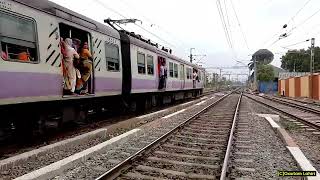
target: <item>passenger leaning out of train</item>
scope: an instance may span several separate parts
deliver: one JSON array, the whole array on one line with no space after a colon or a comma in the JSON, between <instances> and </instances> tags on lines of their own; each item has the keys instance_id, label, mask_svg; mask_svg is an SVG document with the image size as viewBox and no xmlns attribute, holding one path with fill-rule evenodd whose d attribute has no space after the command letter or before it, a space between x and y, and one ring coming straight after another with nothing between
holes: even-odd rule
<instances>
[{"instance_id":1,"label":"passenger leaning out of train","mask_svg":"<svg viewBox=\"0 0 320 180\"><path fill-rule=\"evenodd\" d=\"M73 38L72 41L73 42L72 46L76 51L77 52L79 53L81 44L81 40L77 39L78 38Z\"/></svg>"},{"instance_id":2,"label":"passenger leaning out of train","mask_svg":"<svg viewBox=\"0 0 320 180\"><path fill-rule=\"evenodd\" d=\"M159 75L159 89L167 88L166 87L166 82L167 74L166 76L167 72L165 64L165 61L162 60L161 63Z\"/></svg>"},{"instance_id":3,"label":"passenger leaning out of train","mask_svg":"<svg viewBox=\"0 0 320 180\"><path fill-rule=\"evenodd\" d=\"M81 78L81 76L79 72L75 67L74 65L74 61L80 58L78 53L76 51L72 46L73 44L72 39L68 38L66 38L64 42L61 43L64 45L64 56L63 60L64 74L64 79L65 81L64 86L65 94L68 95L75 95L76 82L77 78Z\"/></svg>"},{"instance_id":4,"label":"passenger leaning out of train","mask_svg":"<svg viewBox=\"0 0 320 180\"><path fill-rule=\"evenodd\" d=\"M196 71L194 69L193 76L193 88L196 88L196 81L198 80L198 76Z\"/></svg>"},{"instance_id":5,"label":"passenger leaning out of train","mask_svg":"<svg viewBox=\"0 0 320 180\"><path fill-rule=\"evenodd\" d=\"M81 73L81 79L80 77L77 81L76 93L81 94L86 94L87 87L88 85L88 81L91 75L92 71L92 56L89 50L87 41L86 43L85 41L80 51L80 62L78 67Z\"/></svg>"}]
</instances>

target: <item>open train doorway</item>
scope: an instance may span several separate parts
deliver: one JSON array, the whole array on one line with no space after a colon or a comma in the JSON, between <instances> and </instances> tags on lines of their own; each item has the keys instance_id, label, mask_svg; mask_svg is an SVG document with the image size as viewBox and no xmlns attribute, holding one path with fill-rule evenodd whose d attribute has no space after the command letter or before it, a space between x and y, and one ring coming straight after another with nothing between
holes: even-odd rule
<instances>
[{"instance_id":1,"label":"open train doorway","mask_svg":"<svg viewBox=\"0 0 320 180\"><path fill-rule=\"evenodd\" d=\"M81 29L76 28L63 23L60 23L59 25L61 41L61 52L63 56L62 60L63 78L64 85L63 88L63 95L64 97L72 95L87 95L94 94L94 69L92 49L91 36L88 32ZM70 54L69 50L63 47L72 47L79 56ZM71 55L73 57L67 57Z\"/></svg>"},{"instance_id":2,"label":"open train doorway","mask_svg":"<svg viewBox=\"0 0 320 180\"><path fill-rule=\"evenodd\" d=\"M158 72L159 82L158 89L161 90L165 89L166 88L167 74L167 66L166 59L162 57L159 56L158 59Z\"/></svg>"}]
</instances>

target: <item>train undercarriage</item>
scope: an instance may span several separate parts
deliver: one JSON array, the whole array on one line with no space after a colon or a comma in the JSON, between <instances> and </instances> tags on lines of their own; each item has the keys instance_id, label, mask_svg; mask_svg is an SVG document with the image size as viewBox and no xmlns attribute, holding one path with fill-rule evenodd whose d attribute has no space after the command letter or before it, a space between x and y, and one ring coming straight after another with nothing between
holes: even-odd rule
<instances>
[{"instance_id":1,"label":"train undercarriage","mask_svg":"<svg viewBox=\"0 0 320 180\"><path fill-rule=\"evenodd\" d=\"M148 93L134 94L127 97L121 96L96 97L80 99L73 99L61 101L53 101L32 103L16 104L0 106L1 119L0 124L0 141L11 140L23 141L23 142L31 140L37 137L43 138L49 131L58 131L63 128L68 127L72 127L91 124L104 119L102 118L114 117L118 115L134 114L136 115L141 114L153 108L184 101L184 100L199 96L202 92L202 89L195 89L197 90L176 91L168 92Z\"/></svg>"}]
</instances>

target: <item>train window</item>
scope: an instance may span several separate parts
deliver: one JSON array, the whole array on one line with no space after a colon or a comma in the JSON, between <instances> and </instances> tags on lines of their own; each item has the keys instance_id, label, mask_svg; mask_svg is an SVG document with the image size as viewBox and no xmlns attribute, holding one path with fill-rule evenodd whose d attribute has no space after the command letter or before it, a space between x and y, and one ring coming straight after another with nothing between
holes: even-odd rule
<instances>
[{"instance_id":1,"label":"train window","mask_svg":"<svg viewBox=\"0 0 320 180\"><path fill-rule=\"evenodd\" d=\"M145 54L138 52L137 61L138 69L138 73L140 74L144 74L146 73L145 64Z\"/></svg>"},{"instance_id":2,"label":"train window","mask_svg":"<svg viewBox=\"0 0 320 180\"><path fill-rule=\"evenodd\" d=\"M154 73L154 65L153 56L149 55L147 57L147 71L149 75L153 75Z\"/></svg>"},{"instance_id":3,"label":"train window","mask_svg":"<svg viewBox=\"0 0 320 180\"><path fill-rule=\"evenodd\" d=\"M169 62L169 73L170 77L174 77L174 67L172 62Z\"/></svg>"},{"instance_id":4,"label":"train window","mask_svg":"<svg viewBox=\"0 0 320 180\"><path fill-rule=\"evenodd\" d=\"M177 78L178 78L178 64L174 64L174 77Z\"/></svg>"},{"instance_id":5,"label":"train window","mask_svg":"<svg viewBox=\"0 0 320 180\"><path fill-rule=\"evenodd\" d=\"M189 79L188 68L186 68L186 79Z\"/></svg>"},{"instance_id":6,"label":"train window","mask_svg":"<svg viewBox=\"0 0 320 180\"><path fill-rule=\"evenodd\" d=\"M107 70L110 71L119 71L119 48L118 46L114 44L106 43L105 48L106 58L107 66Z\"/></svg>"},{"instance_id":7,"label":"train window","mask_svg":"<svg viewBox=\"0 0 320 180\"><path fill-rule=\"evenodd\" d=\"M191 68L187 68L187 79L192 79L192 75Z\"/></svg>"},{"instance_id":8,"label":"train window","mask_svg":"<svg viewBox=\"0 0 320 180\"><path fill-rule=\"evenodd\" d=\"M28 62L33 63L38 62L37 51L36 25L33 20L20 17L1 12L0 13L0 39L1 53L2 57L5 60L23 62Z\"/></svg>"}]
</instances>

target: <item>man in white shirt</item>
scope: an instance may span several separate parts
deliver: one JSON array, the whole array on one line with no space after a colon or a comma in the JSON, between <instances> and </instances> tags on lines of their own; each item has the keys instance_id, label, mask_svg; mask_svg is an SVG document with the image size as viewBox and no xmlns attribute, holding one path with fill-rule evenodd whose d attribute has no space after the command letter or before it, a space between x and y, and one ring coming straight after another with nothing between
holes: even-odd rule
<instances>
[{"instance_id":1,"label":"man in white shirt","mask_svg":"<svg viewBox=\"0 0 320 180\"><path fill-rule=\"evenodd\" d=\"M162 89L166 87L166 75L167 71L165 66L165 62L163 60L161 63L159 75L159 89Z\"/></svg>"},{"instance_id":2,"label":"man in white shirt","mask_svg":"<svg viewBox=\"0 0 320 180\"><path fill-rule=\"evenodd\" d=\"M194 69L193 76L193 88L196 88L196 84L197 76L198 76L196 71Z\"/></svg>"}]
</instances>

